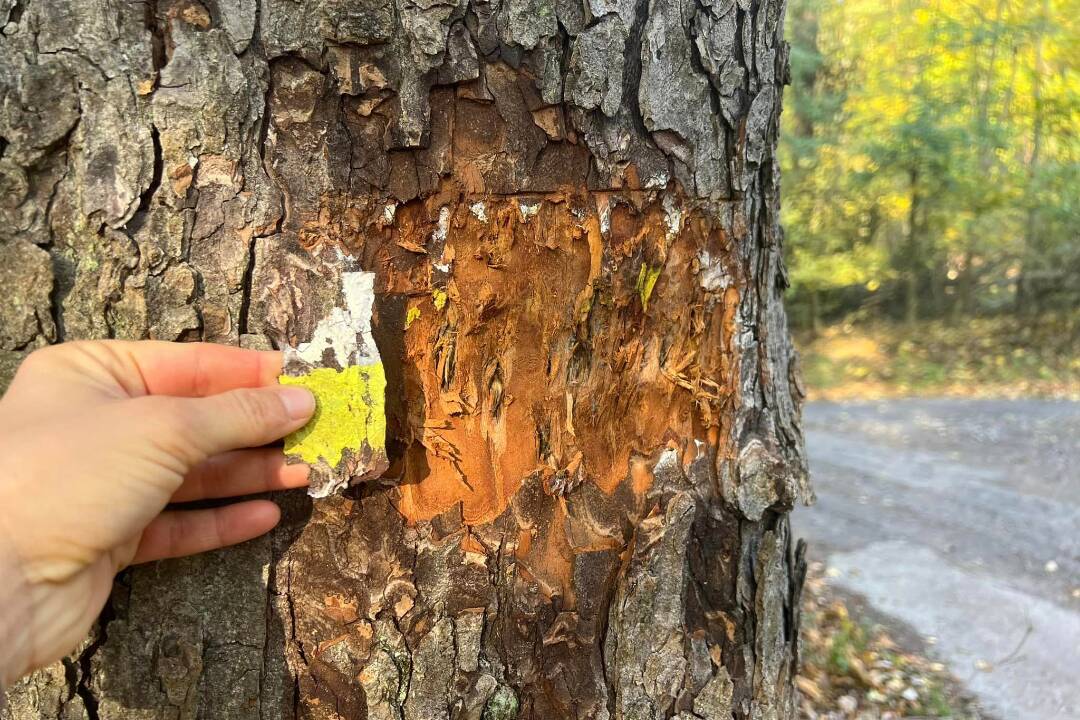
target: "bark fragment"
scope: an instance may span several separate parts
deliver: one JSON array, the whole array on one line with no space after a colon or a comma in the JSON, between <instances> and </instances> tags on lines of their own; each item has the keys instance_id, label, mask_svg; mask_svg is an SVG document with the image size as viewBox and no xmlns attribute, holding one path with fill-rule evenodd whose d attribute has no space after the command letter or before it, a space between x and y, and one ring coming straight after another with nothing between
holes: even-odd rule
<instances>
[{"instance_id":1,"label":"bark fragment","mask_svg":"<svg viewBox=\"0 0 1080 720\"><path fill-rule=\"evenodd\" d=\"M373 273L346 270L340 273L340 300L321 317L307 319L315 324L307 341L285 348L283 384L305 386L315 395L316 413L307 425L285 439L285 454L291 460L307 463L311 468L309 495L318 499L345 488L351 483L376 478L387 469L385 401L386 374L371 332L375 277Z\"/></svg>"},{"instance_id":2,"label":"bark fragment","mask_svg":"<svg viewBox=\"0 0 1080 720\"><path fill-rule=\"evenodd\" d=\"M0 304L0 350L11 351L46 343L55 339L56 329L52 321L50 295L53 284L53 273L48 253L34 245L23 241L13 240L0 243L0 286L6 289L4 300Z\"/></svg>"}]
</instances>

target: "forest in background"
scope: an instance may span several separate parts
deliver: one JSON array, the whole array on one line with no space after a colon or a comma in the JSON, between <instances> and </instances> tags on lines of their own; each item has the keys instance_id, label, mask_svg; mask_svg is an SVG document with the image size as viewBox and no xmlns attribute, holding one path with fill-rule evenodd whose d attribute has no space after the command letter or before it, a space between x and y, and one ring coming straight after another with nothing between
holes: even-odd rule
<instances>
[{"instance_id":1,"label":"forest in background","mask_svg":"<svg viewBox=\"0 0 1080 720\"><path fill-rule=\"evenodd\" d=\"M887 384L904 375L895 358L904 353L918 365L912 378L900 378L903 392L927 385L1009 382L1021 376L1059 388L1074 385L1080 376L1076 347L1080 331L1080 83L1076 73L1080 48L1080 3L1076 0L892 0L790 0L787 26L792 74L782 119L783 217L792 289L788 296L789 315L809 365L807 375L811 387L877 374ZM869 356L885 356L888 367L875 367Z\"/></svg>"}]
</instances>

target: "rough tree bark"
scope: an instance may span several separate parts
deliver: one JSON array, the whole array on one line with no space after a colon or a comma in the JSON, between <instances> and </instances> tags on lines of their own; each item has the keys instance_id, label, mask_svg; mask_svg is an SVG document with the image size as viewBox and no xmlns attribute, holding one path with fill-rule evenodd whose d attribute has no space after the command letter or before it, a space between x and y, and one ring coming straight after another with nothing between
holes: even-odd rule
<instances>
[{"instance_id":1,"label":"rough tree bark","mask_svg":"<svg viewBox=\"0 0 1080 720\"><path fill-rule=\"evenodd\" d=\"M344 256L376 275L375 338L386 367L389 468L382 479L315 502L300 493L283 496L286 521L273 535L224 552L124 572L95 632L73 656L13 687L4 718L404 718L409 720L539 718L792 718L801 558L793 551L786 512L808 494L798 417L802 396L779 296L784 287L775 143L787 59L778 0L0 0L0 361L7 376L25 353L43 344L81 338L197 339L256 347L295 343L334 299Z\"/></svg>"}]
</instances>

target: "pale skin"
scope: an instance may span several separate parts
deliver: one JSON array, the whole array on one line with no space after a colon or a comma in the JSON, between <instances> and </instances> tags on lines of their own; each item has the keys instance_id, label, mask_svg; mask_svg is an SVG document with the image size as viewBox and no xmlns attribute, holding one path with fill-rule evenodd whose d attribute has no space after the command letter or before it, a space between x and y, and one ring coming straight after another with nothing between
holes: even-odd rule
<instances>
[{"instance_id":1,"label":"pale skin","mask_svg":"<svg viewBox=\"0 0 1080 720\"><path fill-rule=\"evenodd\" d=\"M115 573L129 565L202 552L253 539L274 527L281 517L277 505L266 499L243 500L210 509L167 509L167 505L211 498L226 498L307 486L307 466L285 464L281 449L262 447L303 426L314 412L314 397L303 387L277 385L281 354L197 343L99 341L68 343L34 352L25 360L0 403L0 689L27 673L65 656L87 634L109 595Z\"/></svg>"}]
</instances>

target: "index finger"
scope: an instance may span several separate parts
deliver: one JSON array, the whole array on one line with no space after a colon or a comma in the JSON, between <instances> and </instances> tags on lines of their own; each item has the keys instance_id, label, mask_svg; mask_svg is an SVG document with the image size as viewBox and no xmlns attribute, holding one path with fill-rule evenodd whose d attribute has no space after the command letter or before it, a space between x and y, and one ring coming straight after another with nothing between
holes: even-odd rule
<instances>
[{"instance_id":1,"label":"index finger","mask_svg":"<svg viewBox=\"0 0 1080 720\"><path fill-rule=\"evenodd\" d=\"M161 341L114 341L107 344L141 379L143 394L185 397L204 397L239 388L252 388L275 384L282 368L282 354L278 351L261 351L208 343L177 343Z\"/></svg>"}]
</instances>

